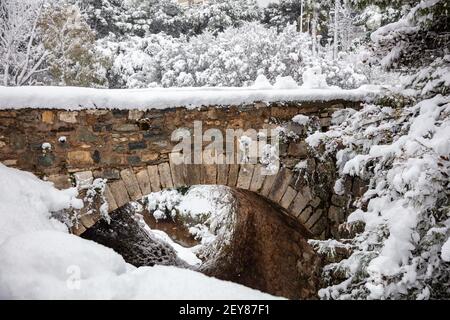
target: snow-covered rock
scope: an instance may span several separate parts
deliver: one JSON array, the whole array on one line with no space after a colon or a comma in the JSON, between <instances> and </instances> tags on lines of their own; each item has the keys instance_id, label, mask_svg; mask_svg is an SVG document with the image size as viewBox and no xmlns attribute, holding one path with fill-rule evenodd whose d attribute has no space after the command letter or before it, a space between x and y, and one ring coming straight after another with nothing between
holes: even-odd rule
<instances>
[{"instance_id":1,"label":"snow-covered rock","mask_svg":"<svg viewBox=\"0 0 450 320\"><path fill-rule=\"evenodd\" d=\"M75 188L61 191L54 188L51 183L41 181L32 174L9 168L0 163L0 181L9 181L0 185L0 299L160 299L273 299L274 297L240 285L207 277L194 271L164 266L146 267L136 268L125 262L122 257L112 250L94 242L82 239L68 233L65 225L51 217L52 212L82 205L76 198L77 192Z\"/></svg>"}]
</instances>

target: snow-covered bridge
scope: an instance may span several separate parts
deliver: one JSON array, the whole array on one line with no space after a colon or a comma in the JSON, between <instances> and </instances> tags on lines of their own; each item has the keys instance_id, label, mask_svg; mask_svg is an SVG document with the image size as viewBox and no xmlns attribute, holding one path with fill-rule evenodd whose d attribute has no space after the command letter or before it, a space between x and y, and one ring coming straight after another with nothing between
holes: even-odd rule
<instances>
[{"instance_id":1,"label":"snow-covered bridge","mask_svg":"<svg viewBox=\"0 0 450 320\"><path fill-rule=\"evenodd\" d=\"M302 125L291 120L300 113L316 121L316 129L326 130L331 122L331 115L337 110L347 108L359 109L363 101L374 96L374 91L363 89L352 90L330 89L267 89L229 88L121 90L105 90L49 87L17 88L0 87L0 159L4 164L32 172L53 182L60 188L70 187L74 184L99 178L108 179L105 194L110 212L149 193L165 189L202 184L225 185L233 188L249 190L269 200L284 212L301 222L312 236L325 238L330 232L330 215L339 215L331 200L332 194L325 192L314 192L301 175L305 173L294 168L303 159L308 174L315 175L321 181L333 176L333 169L310 158L305 140L306 132ZM177 142L170 139L174 131L182 128L194 133L194 121L202 123L201 135L209 129L217 129L225 135L227 130L270 129L283 128L288 131L280 146L281 169L274 175L262 175L260 164L175 164L170 155ZM97 213L84 215L74 233L81 234L99 219L101 215ZM343 201L335 200L337 206Z\"/></svg>"}]
</instances>

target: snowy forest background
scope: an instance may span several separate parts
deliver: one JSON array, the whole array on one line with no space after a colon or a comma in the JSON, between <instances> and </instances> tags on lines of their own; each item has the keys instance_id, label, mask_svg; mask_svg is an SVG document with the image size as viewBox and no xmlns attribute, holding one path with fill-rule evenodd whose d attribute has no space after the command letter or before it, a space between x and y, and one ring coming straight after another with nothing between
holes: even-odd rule
<instances>
[{"instance_id":1,"label":"snowy forest background","mask_svg":"<svg viewBox=\"0 0 450 320\"><path fill-rule=\"evenodd\" d=\"M382 99L367 104L359 111L349 109L334 115L332 128L325 132L314 132L307 140L310 148L317 149L318 157L330 157L335 161L340 177L335 186L335 193L342 192L339 183L346 175L357 176L369 182L369 188L343 226L350 228L364 225L353 239L310 241L319 252L331 257L323 275L325 285L318 295L323 299L450 299L450 160L450 21L448 0L282 0L262 8L252 0L211 0L199 6L184 7L171 0L46 0L0 0L0 84L5 86L44 85L122 88L225 86L248 86L261 74L273 82L280 76L290 76L301 85L305 71L311 68L325 75L327 83L345 88L356 88L363 84L379 84L386 90ZM343 259L334 259L337 249L343 249L349 254Z\"/></svg>"},{"instance_id":2,"label":"snowy forest background","mask_svg":"<svg viewBox=\"0 0 450 320\"><path fill-rule=\"evenodd\" d=\"M366 83L389 83L385 70L400 72L409 71L444 55L444 42L448 40L448 16L444 13L448 4L444 1L423 10L411 10L422 1L346 0L284 0L262 7L254 0L212 0L196 6L182 6L175 0L28 0L24 1L2 0L0 7L0 65L1 83L6 86L29 85L47 85L113 88L135 88L185 86L245 86L251 84L260 73L273 82L277 76L291 76L301 85L303 71L312 66L321 67L329 85L337 85L343 88L354 88ZM391 30L374 31L405 16L412 11L415 19L412 26L385 33Z\"/></svg>"}]
</instances>

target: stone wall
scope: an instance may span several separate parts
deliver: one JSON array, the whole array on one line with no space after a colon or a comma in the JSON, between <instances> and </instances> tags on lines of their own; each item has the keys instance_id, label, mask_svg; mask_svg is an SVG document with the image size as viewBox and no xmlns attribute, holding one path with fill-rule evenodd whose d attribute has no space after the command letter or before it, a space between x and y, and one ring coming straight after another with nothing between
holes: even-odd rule
<instances>
[{"instance_id":1,"label":"stone wall","mask_svg":"<svg viewBox=\"0 0 450 320\"><path fill-rule=\"evenodd\" d=\"M90 180L103 177L109 181L105 194L111 211L122 206L131 200L137 200L145 194L167 188L186 186L198 184L220 184L255 192L277 204L282 210L298 219L308 229L312 236L324 238L330 234L330 214L331 202L330 186L333 182L334 170L331 164L316 161L308 152L302 130L291 123L291 130L297 131L299 138L286 140L281 146L281 160L284 167L276 176L261 176L259 166L249 165L189 165L175 166L168 155L176 143L170 140L172 132L179 128L193 129L194 121L202 121L204 131L211 128L219 128L223 133L227 129L254 129L271 128L290 121L296 114L313 115L324 130L329 126L331 114L338 109L351 107L356 109L360 108L360 103L341 101L330 102L260 103L239 106L217 107L212 106L196 109L178 108L142 111L138 110L93 110L73 111L34 109L0 110L0 161L7 165L29 171L54 182L58 188L72 187L74 180ZM292 169L302 159L308 159L308 175L317 180L314 187ZM75 232L79 234L94 224L100 217L86 216Z\"/></svg>"}]
</instances>

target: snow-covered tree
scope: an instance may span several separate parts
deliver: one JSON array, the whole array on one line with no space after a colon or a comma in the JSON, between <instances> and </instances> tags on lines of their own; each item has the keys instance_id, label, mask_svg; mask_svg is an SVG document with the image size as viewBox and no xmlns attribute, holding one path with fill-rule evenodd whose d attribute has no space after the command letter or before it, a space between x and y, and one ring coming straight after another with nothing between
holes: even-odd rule
<instances>
[{"instance_id":1,"label":"snow-covered tree","mask_svg":"<svg viewBox=\"0 0 450 320\"><path fill-rule=\"evenodd\" d=\"M45 62L48 54L40 38L40 33L38 24L44 8L45 0L2 0L0 3L0 65L1 83L5 86L11 85L17 86L36 83L46 70Z\"/></svg>"},{"instance_id":2,"label":"snow-covered tree","mask_svg":"<svg viewBox=\"0 0 450 320\"><path fill-rule=\"evenodd\" d=\"M102 59L100 55L96 52L95 43L95 35L85 20L80 10L77 6L69 5L60 5L56 4L46 9L39 21L39 25L42 35L42 41L48 53L47 58L48 69L52 77L52 82L58 85L81 86L92 86L97 87L106 85L106 59Z\"/></svg>"}]
</instances>

